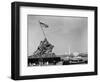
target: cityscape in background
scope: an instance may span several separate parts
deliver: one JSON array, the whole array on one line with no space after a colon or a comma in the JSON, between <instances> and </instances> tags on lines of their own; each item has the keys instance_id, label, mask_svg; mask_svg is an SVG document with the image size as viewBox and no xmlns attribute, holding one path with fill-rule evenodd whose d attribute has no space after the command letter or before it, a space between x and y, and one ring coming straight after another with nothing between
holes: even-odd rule
<instances>
[{"instance_id":1,"label":"cityscape in background","mask_svg":"<svg viewBox=\"0 0 100 82\"><path fill-rule=\"evenodd\" d=\"M32 56L28 56L28 66L43 66L58 65L64 65L79 64L87 64L88 62L88 54L86 51L85 53L71 52L70 48L69 47L69 52L67 53L66 51L65 54L59 55L57 55L54 53L52 51L54 47L54 45L50 44L46 38L45 37L44 41L41 41L40 44L37 49L33 54Z\"/></svg>"}]
</instances>

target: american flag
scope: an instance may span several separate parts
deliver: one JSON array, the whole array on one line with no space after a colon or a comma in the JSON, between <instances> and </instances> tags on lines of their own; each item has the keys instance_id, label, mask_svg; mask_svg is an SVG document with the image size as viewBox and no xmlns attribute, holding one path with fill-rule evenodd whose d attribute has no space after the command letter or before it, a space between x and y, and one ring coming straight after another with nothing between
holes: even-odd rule
<instances>
[{"instance_id":1,"label":"american flag","mask_svg":"<svg viewBox=\"0 0 100 82\"><path fill-rule=\"evenodd\" d=\"M48 25L42 22L40 22L40 26L43 27L48 28Z\"/></svg>"}]
</instances>

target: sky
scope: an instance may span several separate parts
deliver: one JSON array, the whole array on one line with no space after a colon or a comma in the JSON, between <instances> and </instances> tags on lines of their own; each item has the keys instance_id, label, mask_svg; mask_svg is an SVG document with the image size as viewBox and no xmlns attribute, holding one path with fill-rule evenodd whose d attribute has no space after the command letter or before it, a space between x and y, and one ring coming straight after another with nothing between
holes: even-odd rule
<instances>
[{"instance_id":1,"label":"sky","mask_svg":"<svg viewBox=\"0 0 100 82\"><path fill-rule=\"evenodd\" d=\"M88 24L87 26L88 22L88 18L86 17L80 17L58 16L51 16L43 15L45 16L41 15L28 15L27 18L27 50L28 56L33 55L33 52L36 51L36 50L40 43L40 41L43 41L44 40L44 36L40 26L39 21L40 21L48 25L50 27L46 28L43 28L44 31L49 42L53 45L54 45L54 47L53 52L57 55L65 55L63 54L68 53L70 47L71 54L72 53L77 52L82 53L80 52L84 53L88 51L87 48L88 50Z\"/></svg>"}]
</instances>

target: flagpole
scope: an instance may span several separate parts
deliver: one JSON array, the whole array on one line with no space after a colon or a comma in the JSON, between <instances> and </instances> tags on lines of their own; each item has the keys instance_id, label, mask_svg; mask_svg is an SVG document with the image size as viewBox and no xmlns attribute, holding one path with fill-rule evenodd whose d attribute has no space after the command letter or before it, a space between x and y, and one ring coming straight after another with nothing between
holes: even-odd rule
<instances>
[{"instance_id":1,"label":"flagpole","mask_svg":"<svg viewBox=\"0 0 100 82\"><path fill-rule=\"evenodd\" d=\"M44 37L46 38L45 32L44 31L41 25L40 26L40 21L39 19L39 24L43 33ZM42 62L43 60L41 55L40 57L40 61L41 65L40 63L41 67L43 63Z\"/></svg>"},{"instance_id":2,"label":"flagpole","mask_svg":"<svg viewBox=\"0 0 100 82\"><path fill-rule=\"evenodd\" d=\"M44 31L42 27L41 28L41 24L40 26L42 31L45 38L46 38L45 32ZM40 20L39 23L40 25Z\"/></svg>"}]
</instances>

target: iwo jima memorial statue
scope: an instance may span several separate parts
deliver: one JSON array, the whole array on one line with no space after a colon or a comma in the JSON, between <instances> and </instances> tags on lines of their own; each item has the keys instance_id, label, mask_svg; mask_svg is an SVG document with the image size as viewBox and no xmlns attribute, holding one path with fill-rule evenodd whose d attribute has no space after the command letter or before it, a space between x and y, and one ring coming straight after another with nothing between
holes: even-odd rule
<instances>
[{"instance_id":1,"label":"iwo jima memorial statue","mask_svg":"<svg viewBox=\"0 0 100 82\"><path fill-rule=\"evenodd\" d=\"M43 28L48 28L48 25L40 21L39 22L40 26L44 36L44 40L42 41L40 41L40 43L38 47L37 46L37 50L32 54L34 55L28 56L28 66L39 66L52 65L56 65L57 62L61 61L61 58L56 56L55 53L52 52L52 51L54 47L54 45L53 45L50 43L49 43L47 39L44 31Z\"/></svg>"}]
</instances>

